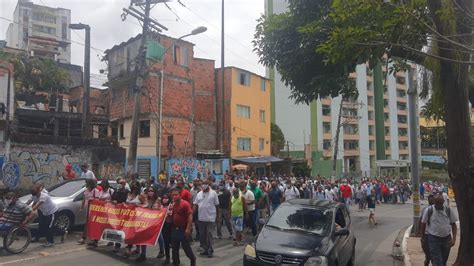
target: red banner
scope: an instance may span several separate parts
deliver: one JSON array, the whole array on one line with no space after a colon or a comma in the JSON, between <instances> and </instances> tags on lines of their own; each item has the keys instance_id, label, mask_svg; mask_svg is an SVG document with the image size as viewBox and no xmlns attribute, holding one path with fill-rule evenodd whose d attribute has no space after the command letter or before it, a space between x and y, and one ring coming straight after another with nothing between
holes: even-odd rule
<instances>
[{"instance_id":1,"label":"red banner","mask_svg":"<svg viewBox=\"0 0 474 266\"><path fill-rule=\"evenodd\" d=\"M102 240L127 244L140 245L155 245L157 241L166 216L166 209L153 209L138 207L126 204L114 204L110 202L100 201L95 199L90 201L89 206L87 225L87 236L92 239Z\"/></svg>"}]
</instances>

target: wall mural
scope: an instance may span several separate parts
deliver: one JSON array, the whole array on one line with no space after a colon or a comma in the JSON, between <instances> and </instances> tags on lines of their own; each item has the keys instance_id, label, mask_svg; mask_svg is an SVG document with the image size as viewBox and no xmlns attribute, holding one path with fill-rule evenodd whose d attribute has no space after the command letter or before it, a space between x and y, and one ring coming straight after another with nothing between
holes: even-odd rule
<instances>
[{"instance_id":1,"label":"wall mural","mask_svg":"<svg viewBox=\"0 0 474 266\"><path fill-rule=\"evenodd\" d=\"M229 170L229 159L201 160L203 161L191 158L180 158L178 159L169 159L167 162L168 177L176 176L180 175L185 177L189 180L193 180L199 176L203 178L209 177L209 174L213 176L217 179L222 179L225 171Z\"/></svg>"}]
</instances>

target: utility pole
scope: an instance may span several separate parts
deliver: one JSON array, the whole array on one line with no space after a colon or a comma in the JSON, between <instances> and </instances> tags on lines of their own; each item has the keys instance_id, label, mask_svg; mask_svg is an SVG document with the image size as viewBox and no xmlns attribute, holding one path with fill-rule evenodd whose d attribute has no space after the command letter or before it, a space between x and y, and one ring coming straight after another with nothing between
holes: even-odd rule
<instances>
[{"instance_id":1,"label":"utility pole","mask_svg":"<svg viewBox=\"0 0 474 266\"><path fill-rule=\"evenodd\" d=\"M134 90L134 106L132 118L132 123L130 135L130 139L128 155L127 161L128 165L128 173L135 172L136 168L137 145L138 143L138 130L140 110L140 102L144 80L146 73L147 68L146 61L146 56L145 47L147 39L148 28L149 22L150 8L151 0L146 0L143 21L142 36L138 59L138 66L136 80L136 84Z\"/></svg>"},{"instance_id":2,"label":"utility pole","mask_svg":"<svg viewBox=\"0 0 474 266\"><path fill-rule=\"evenodd\" d=\"M335 183L336 177L337 171L336 173L337 165L338 145L340 132L341 122L343 106L343 97L341 94L341 101L339 110L338 119L336 130L335 142L334 144L333 159L333 163L331 181L333 183Z\"/></svg>"},{"instance_id":3,"label":"utility pole","mask_svg":"<svg viewBox=\"0 0 474 266\"><path fill-rule=\"evenodd\" d=\"M419 168L418 145L418 139L417 116L418 114L416 101L417 99L417 90L413 80L413 70L410 66L407 71L408 98L409 110L409 125L410 153L411 165L412 179L411 177L412 184L413 206L413 222L412 233L416 235L419 231L418 224L420 216L420 212L419 175Z\"/></svg>"},{"instance_id":4,"label":"utility pole","mask_svg":"<svg viewBox=\"0 0 474 266\"><path fill-rule=\"evenodd\" d=\"M224 128L225 106L225 68L224 70L225 64L224 62L225 58L225 40L224 19L225 11L224 4L224 0L222 0L221 23L222 23L221 28L221 94L222 98L221 101L220 124L220 130L219 147L221 152L225 151L224 150Z\"/></svg>"},{"instance_id":5,"label":"utility pole","mask_svg":"<svg viewBox=\"0 0 474 266\"><path fill-rule=\"evenodd\" d=\"M85 45L84 68L84 88L85 92L84 101L84 108L83 112L85 115L85 124L84 131L85 129L84 135L87 139L92 137L90 110L90 48L90 27L86 25L85 30Z\"/></svg>"}]
</instances>

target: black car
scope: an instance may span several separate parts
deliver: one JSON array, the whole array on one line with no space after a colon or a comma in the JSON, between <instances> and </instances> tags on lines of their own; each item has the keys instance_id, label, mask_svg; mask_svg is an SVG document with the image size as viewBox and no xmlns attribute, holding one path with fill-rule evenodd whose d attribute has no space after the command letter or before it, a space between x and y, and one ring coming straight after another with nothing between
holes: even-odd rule
<instances>
[{"instance_id":1,"label":"black car","mask_svg":"<svg viewBox=\"0 0 474 266\"><path fill-rule=\"evenodd\" d=\"M324 200L294 199L280 205L272 215L264 226L253 244L246 246L244 256L244 265L354 265L356 239L351 229L351 221L349 212L343 204Z\"/></svg>"}]
</instances>

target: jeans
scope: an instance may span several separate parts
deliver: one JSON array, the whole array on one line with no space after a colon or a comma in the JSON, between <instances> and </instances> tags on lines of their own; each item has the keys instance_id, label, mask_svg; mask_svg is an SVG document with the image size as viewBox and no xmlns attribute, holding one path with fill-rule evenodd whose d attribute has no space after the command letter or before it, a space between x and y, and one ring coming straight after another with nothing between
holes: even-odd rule
<instances>
[{"instance_id":1,"label":"jeans","mask_svg":"<svg viewBox=\"0 0 474 266\"><path fill-rule=\"evenodd\" d=\"M217 218L217 235L218 237L222 237L222 221L223 219L228 230L230 235L232 236L233 234L231 221L230 210L228 209L224 209L220 208L219 210L220 210L218 215Z\"/></svg>"},{"instance_id":2,"label":"jeans","mask_svg":"<svg viewBox=\"0 0 474 266\"><path fill-rule=\"evenodd\" d=\"M424 266L429 266L430 261L431 261L430 257L430 253L428 239L428 233L421 237L424 238L424 241L421 242L421 246L425 255Z\"/></svg>"},{"instance_id":3,"label":"jeans","mask_svg":"<svg viewBox=\"0 0 474 266\"><path fill-rule=\"evenodd\" d=\"M56 212L50 215L45 215L40 211L38 211L39 217L39 228L35 237L37 239L41 238L39 237L41 236L45 236L48 243L54 243L54 226L55 216Z\"/></svg>"},{"instance_id":4,"label":"jeans","mask_svg":"<svg viewBox=\"0 0 474 266\"><path fill-rule=\"evenodd\" d=\"M172 251L173 265L180 265L180 261L179 250L181 245L186 255L190 260L191 262L191 266L197 265L196 264L196 258L192 250L190 243L189 238L185 237L184 234L184 229L177 228L173 228L172 231L171 235Z\"/></svg>"},{"instance_id":5,"label":"jeans","mask_svg":"<svg viewBox=\"0 0 474 266\"><path fill-rule=\"evenodd\" d=\"M272 203L271 206L271 214L273 214L273 213L280 205L281 204L276 204Z\"/></svg>"},{"instance_id":6,"label":"jeans","mask_svg":"<svg viewBox=\"0 0 474 266\"><path fill-rule=\"evenodd\" d=\"M201 246L205 252L212 254L214 250L213 249L213 239L212 232L214 224L213 222L198 221L198 225L200 232L200 242Z\"/></svg>"},{"instance_id":7,"label":"jeans","mask_svg":"<svg viewBox=\"0 0 474 266\"><path fill-rule=\"evenodd\" d=\"M428 235L428 244L430 253L430 257L433 266L446 266L450 251L449 242L451 240L451 236L443 237L439 237L432 235Z\"/></svg>"},{"instance_id":8,"label":"jeans","mask_svg":"<svg viewBox=\"0 0 474 266\"><path fill-rule=\"evenodd\" d=\"M249 215L247 222L246 220L246 225L250 227L252 231L252 235L255 236L257 235L257 230L255 220L255 210L251 211L248 211L248 217Z\"/></svg>"},{"instance_id":9,"label":"jeans","mask_svg":"<svg viewBox=\"0 0 474 266\"><path fill-rule=\"evenodd\" d=\"M193 222L195 226L195 228L196 234L195 239L200 239L200 233L198 223L198 211L197 209L194 213L193 211Z\"/></svg>"},{"instance_id":10,"label":"jeans","mask_svg":"<svg viewBox=\"0 0 474 266\"><path fill-rule=\"evenodd\" d=\"M6 223L0 223L0 231L4 231L5 232L9 230L13 227L14 227L14 224Z\"/></svg>"}]
</instances>

